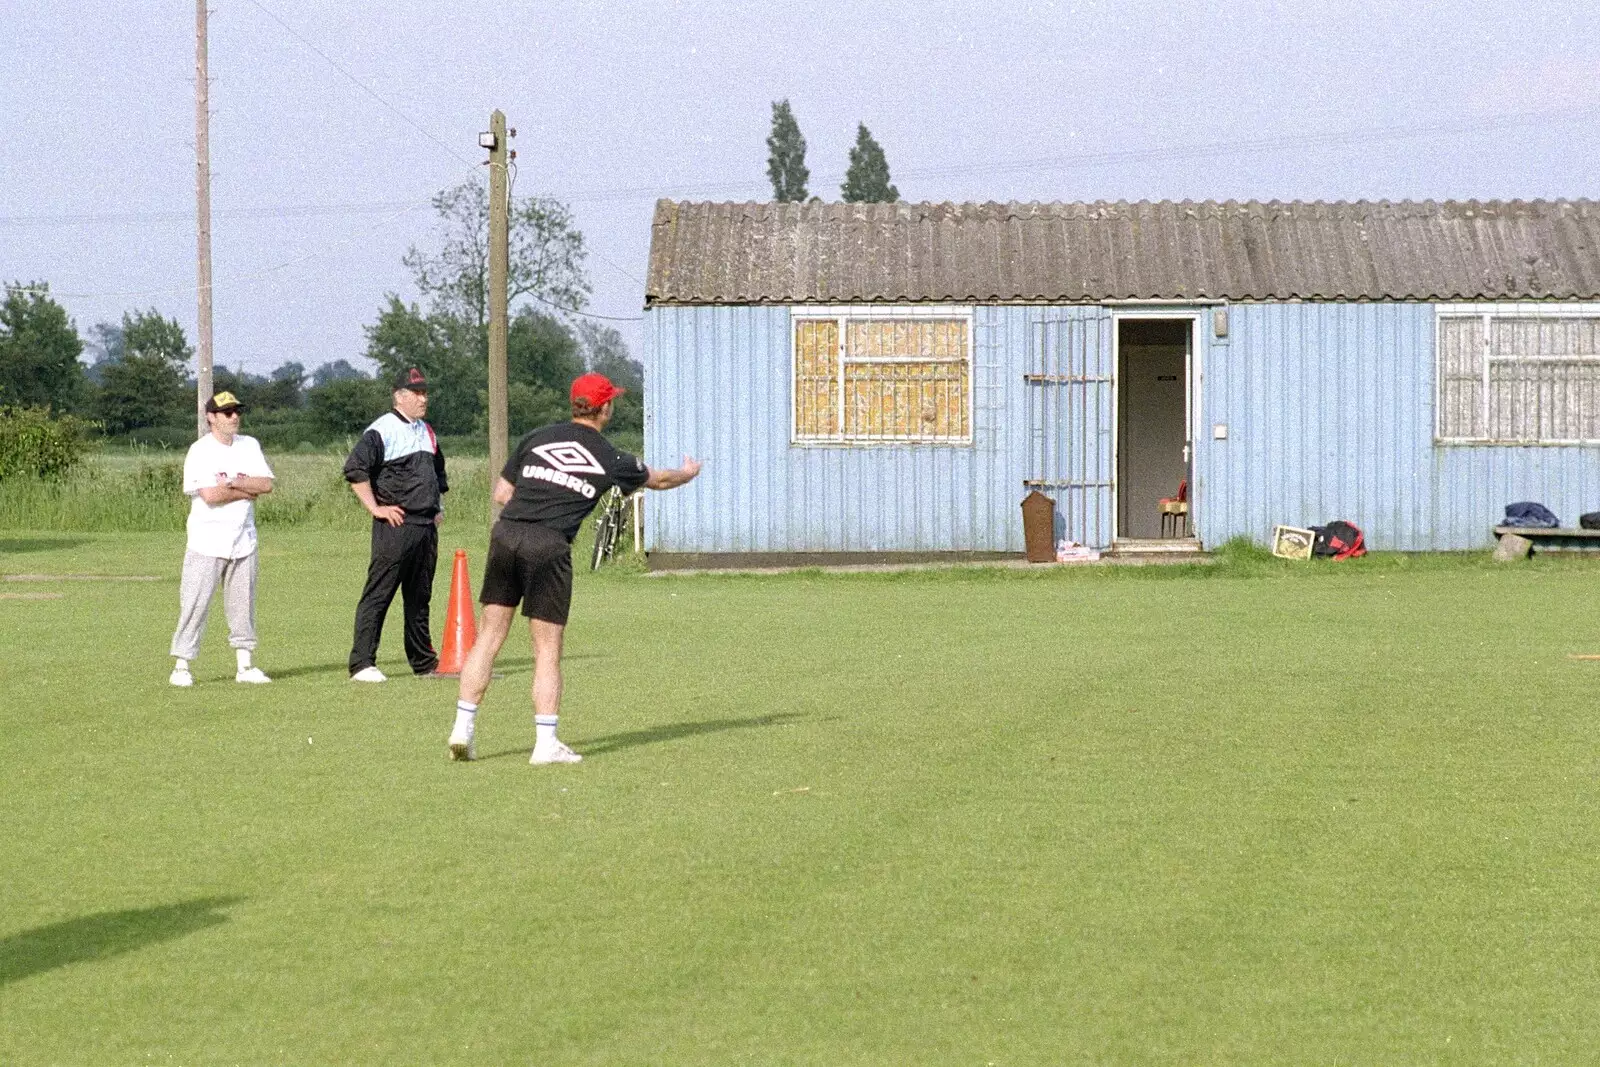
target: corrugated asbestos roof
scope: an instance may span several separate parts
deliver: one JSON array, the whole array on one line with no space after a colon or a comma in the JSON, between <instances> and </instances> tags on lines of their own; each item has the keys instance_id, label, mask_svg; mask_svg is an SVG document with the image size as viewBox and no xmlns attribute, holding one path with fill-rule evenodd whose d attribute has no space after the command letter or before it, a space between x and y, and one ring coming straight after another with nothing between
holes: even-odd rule
<instances>
[{"instance_id":1,"label":"corrugated asbestos roof","mask_svg":"<svg viewBox=\"0 0 1600 1067\"><path fill-rule=\"evenodd\" d=\"M845 303L854 302L1089 302L1126 299L1341 300L1600 299L1600 202L1590 200L1394 202L1135 202L988 204L696 203L661 200L653 221L647 304Z\"/></svg>"}]
</instances>

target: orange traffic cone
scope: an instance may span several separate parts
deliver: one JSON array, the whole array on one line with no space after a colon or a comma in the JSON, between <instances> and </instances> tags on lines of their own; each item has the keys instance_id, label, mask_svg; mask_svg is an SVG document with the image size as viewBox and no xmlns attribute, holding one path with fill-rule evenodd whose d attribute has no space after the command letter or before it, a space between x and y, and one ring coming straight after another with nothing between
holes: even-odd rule
<instances>
[{"instance_id":1,"label":"orange traffic cone","mask_svg":"<svg viewBox=\"0 0 1600 1067\"><path fill-rule=\"evenodd\" d=\"M459 676L466 657L476 639L476 629L472 606L472 597L465 549L457 549L454 558L451 586L441 652L435 673L450 676Z\"/></svg>"}]
</instances>

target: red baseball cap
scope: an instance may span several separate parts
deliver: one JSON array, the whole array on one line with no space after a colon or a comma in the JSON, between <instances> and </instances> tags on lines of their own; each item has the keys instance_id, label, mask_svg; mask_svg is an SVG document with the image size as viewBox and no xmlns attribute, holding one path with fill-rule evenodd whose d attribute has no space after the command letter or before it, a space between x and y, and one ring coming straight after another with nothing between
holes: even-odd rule
<instances>
[{"instance_id":1,"label":"red baseball cap","mask_svg":"<svg viewBox=\"0 0 1600 1067\"><path fill-rule=\"evenodd\" d=\"M570 396L572 401L582 401L592 407L598 408L615 397L623 394L626 390L615 386L606 376L595 372L589 372L579 376L571 385Z\"/></svg>"}]
</instances>

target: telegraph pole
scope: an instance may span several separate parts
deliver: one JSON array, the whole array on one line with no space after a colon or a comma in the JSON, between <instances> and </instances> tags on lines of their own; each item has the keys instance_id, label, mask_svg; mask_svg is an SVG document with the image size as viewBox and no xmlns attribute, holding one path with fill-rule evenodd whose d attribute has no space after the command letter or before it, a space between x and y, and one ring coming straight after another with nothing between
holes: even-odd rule
<instances>
[{"instance_id":1,"label":"telegraph pole","mask_svg":"<svg viewBox=\"0 0 1600 1067\"><path fill-rule=\"evenodd\" d=\"M207 42L207 0L196 0L196 143L198 339L197 427L199 437L206 433L205 405L212 393L213 345L212 318L212 283L210 201L208 69Z\"/></svg>"},{"instance_id":2,"label":"telegraph pole","mask_svg":"<svg viewBox=\"0 0 1600 1067\"><path fill-rule=\"evenodd\" d=\"M508 236L508 152L506 118L498 108L491 116L491 132L479 142L489 149L489 243L488 344L487 377L488 381L489 475L491 485L505 464L508 450L507 368L508 284L509 261ZM491 522L498 518L499 507L491 501Z\"/></svg>"}]
</instances>

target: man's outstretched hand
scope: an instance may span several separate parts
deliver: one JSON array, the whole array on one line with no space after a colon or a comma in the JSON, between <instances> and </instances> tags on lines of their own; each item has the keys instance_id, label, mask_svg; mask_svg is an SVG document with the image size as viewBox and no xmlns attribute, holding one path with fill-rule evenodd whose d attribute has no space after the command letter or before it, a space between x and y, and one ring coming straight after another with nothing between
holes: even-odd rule
<instances>
[{"instance_id":1,"label":"man's outstretched hand","mask_svg":"<svg viewBox=\"0 0 1600 1067\"><path fill-rule=\"evenodd\" d=\"M660 490L675 488L693 480L701 471L702 463L685 454L681 468L673 470L650 470L644 486L649 489Z\"/></svg>"}]
</instances>

